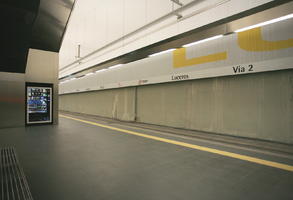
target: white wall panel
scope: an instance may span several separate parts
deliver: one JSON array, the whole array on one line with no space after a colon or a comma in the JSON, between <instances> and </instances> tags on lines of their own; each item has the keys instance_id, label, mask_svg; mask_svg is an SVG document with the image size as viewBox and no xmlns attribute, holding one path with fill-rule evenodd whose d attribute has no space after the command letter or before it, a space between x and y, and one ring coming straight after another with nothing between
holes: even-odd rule
<instances>
[{"instance_id":1,"label":"white wall panel","mask_svg":"<svg viewBox=\"0 0 293 200\"><path fill-rule=\"evenodd\" d=\"M107 43L108 42L107 21L107 10L100 8L105 6L105 1L100 1L101 7L92 7L87 10L88 15L87 13L86 17L81 25L83 32L83 41L81 44L81 56L87 55L93 51L98 47ZM99 38L104 38L102 39Z\"/></svg>"},{"instance_id":2,"label":"white wall panel","mask_svg":"<svg viewBox=\"0 0 293 200\"><path fill-rule=\"evenodd\" d=\"M124 24L124 11L123 6L124 8L124 2L120 0L108 0L108 14L107 12L108 20L108 32L109 42L117 39L123 36Z\"/></svg>"},{"instance_id":3,"label":"white wall panel","mask_svg":"<svg viewBox=\"0 0 293 200\"><path fill-rule=\"evenodd\" d=\"M195 45L185 48L181 48L174 51L129 63L117 68L111 69L107 69L103 72L94 75L63 83L60 87L62 88L61 94L74 92L85 91L89 88L92 90L115 88L145 84L150 84L191 79L195 79L231 75L236 75L248 73L253 73L276 70L291 69L293 60L292 54L293 45L292 47L293 34L291 30L293 19L289 19L285 21L246 31L227 35L218 39ZM278 45L276 43L263 45L264 37L268 41L277 41ZM74 85L73 90L67 90L66 85ZM78 87L73 82L81 83ZM257 34L261 34L259 38Z\"/></svg>"},{"instance_id":4,"label":"white wall panel","mask_svg":"<svg viewBox=\"0 0 293 200\"><path fill-rule=\"evenodd\" d=\"M123 53L127 53L143 47L147 45L148 45L148 41L146 36L142 33L138 34L137 33L136 37L132 37L128 38L123 41Z\"/></svg>"},{"instance_id":5,"label":"white wall panel","mask_svg":"<svg viewBox=\"0 0 293 200\"><path fill-rule=\"evenodd\" d=\"M72 70L60 70L60 78L74 72L81 70L126 53L173 36L196 28L215 21L241 12L271 1L272 0L232 0L228 1L220 0L208 0L202 1L180 13L185 17L206 7L217 3L226 2L218 6L182 20L177 20L177 16L173 16L167 19L125 39L122 36L133 31L158 18L172 11L172 6L175 9L180 7L168 0L98 0L78 0L69 23L60 52L60 69L76 60L77 50L77 45L81 44L81 57L85 55L99 49L112 42L120 38L118 44L111 45L101 51L97 51L91 58L84 59L82 63L76 67L72 67ZM179 0L186 4L193 0Z\"/></svg>"},{"instance_id":6,"label":"white wall panel","mask_svg":"<svg viewBox=\"0 0 293 200\"><path fill-rule=\"evenodd\" d=\"M147 0L147 21L148 23L159 18L168 13L171 11L172 11L172 5L169 0Z\"/></svg>"},{"instance_id":7,"label":"white wall panel","mask_svg":"<svg viewBox=\"0 0 293 200\"><path fill-rule=\"evenodd\" d=\"M163 40L176 35L178 34L178 24L176 23L174 24L173 24L169 26L162 29L155 33L155 38L153 38L155 42L157 42L161 40ZM160 39L157 39L158 38Z\"/></svg>"},{"instance_id":8,"label":"white wall panel","mask_svg":"<svg viewBox=\"0 0 293 200\"><path fill-rule=\"evenodd\" d=\"M224 0L218 1L220 0L210 0L208 1L204 1L201 3L195 8L193 8L193 7L182 12L182 15L185 16L191 13L198 13L191 17L184 20L180 21L179 26L179 33L182 33L202 26L221 19L227 17L228 12L230 16L234 14L230 9L231 5L228 4L232 3L230 1L217 6L206 11L203 11L204 8L217 4L219 2L225 2ZM237 9L236 13L238 13Z\"/></svg>"},{"instance_id":9,"label":"white wall panel","mask_svg":"<svg viewBox=\"0 0 293 200\"><path fill-rule=\"evenodd\" d=\"M139 28L145 24L146 24L146 4L147 0L124 0L125 19L124 22L125 34L133 31Z\"/></svg>"}]
</instances>

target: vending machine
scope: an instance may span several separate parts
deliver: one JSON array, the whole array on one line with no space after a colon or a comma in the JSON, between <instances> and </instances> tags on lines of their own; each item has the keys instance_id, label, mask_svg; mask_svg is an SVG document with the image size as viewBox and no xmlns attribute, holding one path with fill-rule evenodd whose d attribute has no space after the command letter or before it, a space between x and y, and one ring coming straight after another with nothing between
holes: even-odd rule
<instances>
[{"instance_id":1,"label":"vending machine","mask_svg":"<svg viewBox=\"0 0 293 200\"><path fill-rule=\"evenodd\" d=\"M39 124L52 124L53 122L53 84L45 83L35 83L27 82L26 85L26 125Z\"/></svg>"}]
</instances>

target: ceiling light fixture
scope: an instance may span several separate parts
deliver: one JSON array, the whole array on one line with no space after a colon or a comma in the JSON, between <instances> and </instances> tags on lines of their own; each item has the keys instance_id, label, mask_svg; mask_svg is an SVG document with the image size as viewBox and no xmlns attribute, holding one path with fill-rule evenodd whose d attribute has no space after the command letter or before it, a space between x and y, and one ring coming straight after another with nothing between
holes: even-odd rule
<instances>
[{"instance_id":1,"label":"ceiling light fixture","mask_svg":"<svg viewBox=\"0 0 293 200\"><path fill-rule=\"evenodd\" d=\"M103 68L105 69L101 69L94 72L96 73L101 72L103 71L106 71L108 69Z\"/></svg>"},{"instance_id":2,"label":"ceiling light fixture","mask_svg":"<svg viewBox=\"0 0 293 200\"><path fill-rule=\"evenodd\" d=\"M240 32L248 30L262 26L274 23L281 21L283 21L289 19L293 17L293 14L291 14L277 18L264 22L260 23L250 26L236 30L235 32Z\"/></svg>"},{"instance_id":3,"label":"ceiling light fixture","mask_svg":"<svg viewBox=\"0 0 293 200\"><path fill-rule=\"evenodd\" d=\"M163 54L174 51L176 49L172 48L174 49L170 49L156 53L149 55L149 57L151 57Z\"/></svg>"},{"instance_id":4,"label":"ceiling light fixture","mask_svg":"<svg viewBox=\"0 0 293 200\"><path fill-rule=\"evenodd\" d=\"M112 66L107 69L112 69L117 68L121 66L122 66L122 64L119 64Z\"/></svg>"},{"instance_id":5,"label":"ceiling light fixture","mask_svg":"<svg viewBox=\"0 0 293 200\"><path fill-rule=\"evenodd\" d=\"M182 46L184 47L188 47L198 44L213 40L223 37L223 35L217 35L215 36L201 40L188 44Z\"/></svg>"},{"instance_id":6,"label":"ceiling light fixture","mask_svg":"<svg viewBox=\"0 0 293 200\"><path fill-rule=\"evenodd\" d=\"M87 76L94 74L95 73L91 72L86 74L84 75Z\"/></svg>"}]
</instances>

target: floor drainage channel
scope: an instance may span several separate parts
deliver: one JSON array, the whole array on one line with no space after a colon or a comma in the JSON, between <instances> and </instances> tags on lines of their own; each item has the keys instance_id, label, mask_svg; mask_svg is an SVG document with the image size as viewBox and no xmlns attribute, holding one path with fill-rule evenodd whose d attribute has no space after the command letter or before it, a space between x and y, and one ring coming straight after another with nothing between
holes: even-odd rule
<instances>
[{"instance_id":1,"label":"floor drainage channel","mask_svg":"<svg viewBox=\"0 0 293 200\"><path fill-rule=\"evenodd\" d=\"M0 194L1 200L33 200L27 181L22 168L19 163L16 153L15 149L13 147L10 147L6 148L1 148L0 151L0 175L1 183Z\"/></svg>"}]
</instances>

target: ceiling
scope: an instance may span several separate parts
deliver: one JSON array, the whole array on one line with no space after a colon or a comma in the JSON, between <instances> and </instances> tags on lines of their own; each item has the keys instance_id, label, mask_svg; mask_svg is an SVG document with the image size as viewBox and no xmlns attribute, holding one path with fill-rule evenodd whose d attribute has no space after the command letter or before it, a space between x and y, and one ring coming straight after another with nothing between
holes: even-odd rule
<instances>
[{"instance_id":1,"label":"ceiling","mask_svg":"<svg viewBox=\"0 0 293 200\"><path fill-rule=\"evenodd\" d=\"M25 73L27 57L29 48L38 49L48 51L59 52L63 37L75 0L1 0L0 5L0 24L1 28L0 35L0 39L1 43L0 48L0 71L4 72Z\"/></svg>"}]
</instances>

